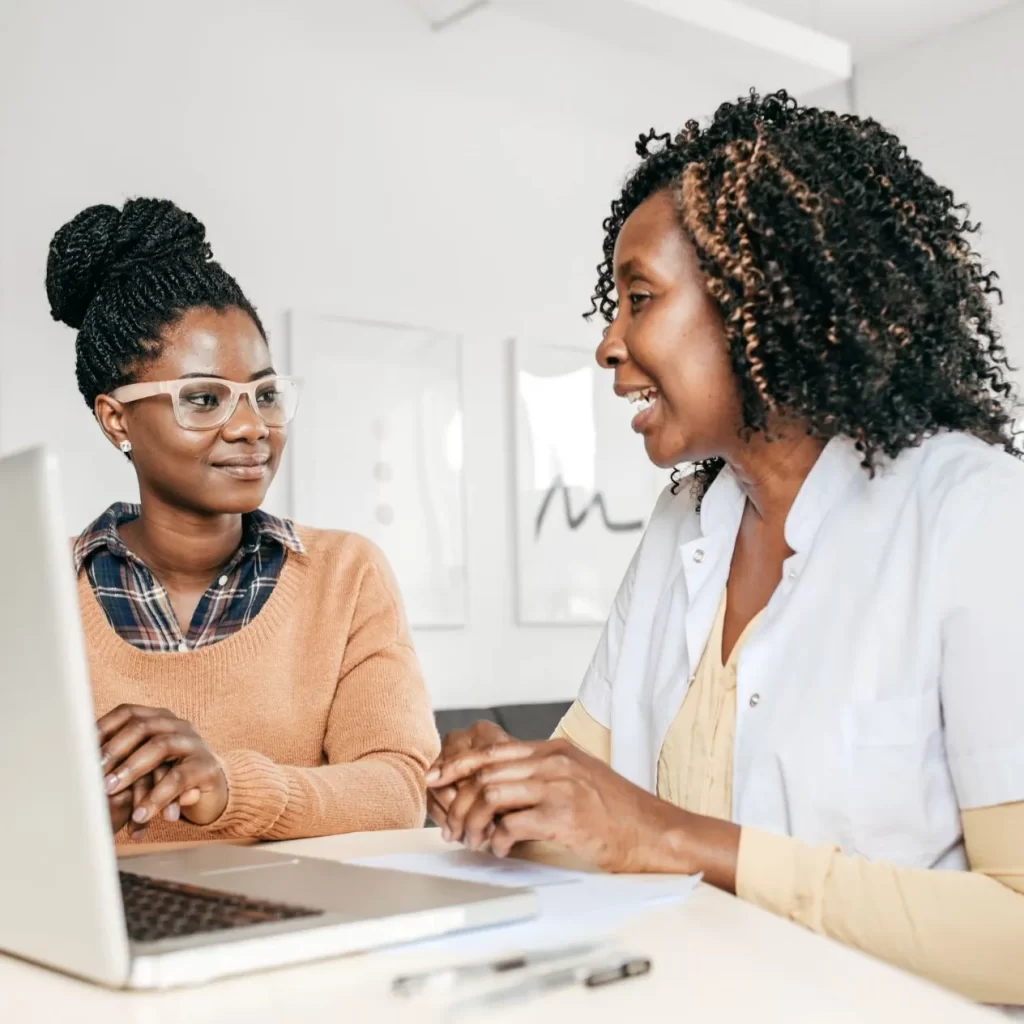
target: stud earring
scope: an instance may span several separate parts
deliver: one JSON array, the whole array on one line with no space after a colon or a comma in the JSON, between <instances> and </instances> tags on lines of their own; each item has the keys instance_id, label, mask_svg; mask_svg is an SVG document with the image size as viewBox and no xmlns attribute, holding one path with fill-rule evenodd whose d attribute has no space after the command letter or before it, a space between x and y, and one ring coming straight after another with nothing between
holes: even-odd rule
<instances>
[{"instance_id":1,"label":"stud earring","mask_svg":"<svg viewBox=\"0 0 1024 1024\"><path fill-rule=\"evenodd\" d=\"M133 448L132 444L130 440L124 439L119 445L120 450L126 455L128 455L132 452Z\"/></svg>"}]
</instances>

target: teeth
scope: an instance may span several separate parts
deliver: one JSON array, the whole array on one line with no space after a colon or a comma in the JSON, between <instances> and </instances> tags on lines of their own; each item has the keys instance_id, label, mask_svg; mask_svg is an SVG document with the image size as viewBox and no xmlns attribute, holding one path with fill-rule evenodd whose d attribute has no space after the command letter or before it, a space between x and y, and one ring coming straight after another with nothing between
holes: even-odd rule
<instances>
[{"instance_id":1,"label":"teeth","mask_svg":"<svg viewBox=\"0 0 1024 1024\"><path fill-rule=\"evenodd\" d=\"M658 394L656 388L647 388L627 394L626 398L632 404L642 404L644 408L648 408L656 399Z\"/></svg>"}]
</instances>

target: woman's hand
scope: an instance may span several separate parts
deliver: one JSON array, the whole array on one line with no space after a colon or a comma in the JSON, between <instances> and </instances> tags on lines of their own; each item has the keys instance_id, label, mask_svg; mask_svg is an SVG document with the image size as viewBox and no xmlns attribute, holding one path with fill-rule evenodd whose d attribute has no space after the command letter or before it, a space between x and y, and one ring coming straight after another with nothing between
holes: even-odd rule
<instances>
[{"instance_id":1,"label":"woman's hand","mask_svg":"<svg viewBox=\"0 0 1024 1024\"><path fill-rule=\"evenodd\" d=\"M134 705L121 705L102 717L97 724L100 733L101 755L108 798L123 800L125 792L132 795L131 821L136 825L147 825L162 812L171 820L175 820L175 805L189 822L201 825L210 824L219 818L227 804L227 783L219 762L192 726L166 710ZM112 826L124 814L123 803L111 804Z\"/></svg>"},{"instance_id":2,"label":"woman's hand","mask_svg":"<svg viewBox=\"0 0 1024 1024\"><path fill-rule=\"evenodd\" d=\"M168 766L161 766L152 773L138 780L128 789L108 797L108 808L113 834L119 832L131 819L133 810L138 807L154 785L164 777L168 770ZM178 801L173 801L162 811L166 821L177 821L180 817L180 809ZM142 838L148 826L133 824L129 834L132 839ZM192 792L198 798L198 790Z\"/></svg>"},{"instance_id":3,"label":"woman's hand","mask_svg":"<svg viewBox=\"0 0 1024 1024\"><path fill-rule=\"evenodd\" d=\"M442 743L442 748L428 775L461 754L477 749L494 747L506 743L514 742L513 738L493 722L482 720L463 730L455 730L447 734ZM446 818L448 808L457 793L457 785L432 787L427 790L427 807L430 817L445 833L445 839L449 837Z\"/></svg>"},{"instance_id":4,"label":"woman's hand","mask_svg":"<svg viewBox=\"0 0 1024 1024\"><path fill-rule=\"evenodd\" d=\"M557 843L606 871L620 872L704 873L708 882L734 891L739 828L730 823L691 814L655 797L563 740L537 743L506 742L457 752L446 758L444 754L426 780L432 789L455 787L456 792L446 812L446 824L451 837L476 850L490 837L491 851L505 857L517 842L543 840Z\"/></svg>"},{"instance_id":5,"label":"woman's hand","mask_svg":"<svg viewBox=\"0 0 1024 1024\"><path fill-rule=\"evenodd\" d=\"M110 819L112 832L116 834L129 822L134 806L134 794L132 790L127 790L112 796L108 796L108 811Z\"/></svg>"}]
</instances>

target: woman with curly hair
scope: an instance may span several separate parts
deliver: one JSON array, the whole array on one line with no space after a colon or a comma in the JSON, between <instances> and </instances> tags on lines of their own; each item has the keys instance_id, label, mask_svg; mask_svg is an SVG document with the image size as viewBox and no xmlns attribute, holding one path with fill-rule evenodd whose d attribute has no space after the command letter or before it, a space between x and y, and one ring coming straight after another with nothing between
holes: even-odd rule
<instances>
[{"instance_id":1,"label":"woman with curly hair","mask_svg":"<svg viewBox=\"0 0 1024 1024\"><path fill-rule=\"evenodd\" d=\"M1024 634L1016 591L1024 574L1024 470L1013 444L1013 395L989 302L998 290L971 245L967 214L878 123L802 106L780 93L723 105L707 128L691 122L676 136L648 134L639 141L640 162L611 208L594 304L607 323L597 360L614 371L616 392L642 406L633 423L653 463L694 467L661 498L618 595L579 696L551 742L521 743L485 724L449 737L429 778L431 812L450 838L505 854L520 840L551 840L609 871L703 873L706 882L985 1002L1024 1004Z\"/></svg>"}]
</instances>

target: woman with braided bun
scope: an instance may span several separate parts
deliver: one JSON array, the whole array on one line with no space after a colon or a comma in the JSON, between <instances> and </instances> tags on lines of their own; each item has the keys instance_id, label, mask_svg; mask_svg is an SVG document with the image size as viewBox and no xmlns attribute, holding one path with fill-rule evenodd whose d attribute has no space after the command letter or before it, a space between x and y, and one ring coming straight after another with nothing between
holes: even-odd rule
<instances>
[{"instance_id":1,"label":"woman with braided bun","mask_svg":"<svg viewBox=\"0 0 1024 1024\"><path fill-rule=\"evenodd\" d=\"M1024 1005L1024 642L1018 592L1024 573L1024 471L1013 438L1014 399L990 304L998 289L973 248L967 211L877 122L806 107L779 93L723 105L706 127L690 121L677 136L647 134L637 146L642 160L611 207L593 304L607 324L596 358L614 373L615 391L641 406L633 424L654 464L690 467L661 498L626 576L577 699L551 741L523 744L485 723L448 737L428 777L430 811L449 838L506 855L517 841L549 840L611 872L686 872L792 920L988 1003Z\"/></svg>"},{"instance_id":2,"label":"woman with braided bun","mask_svg":"<svg viewBox=\"0 0 1024 1024\"><path fill-rule=\"evenodd\" d=\"M381 553L358 535L302 528L259 510L279 465L298 401L299 381L276 374L261 319L234 279L213 258L202 223L169 201L140 198L122 207L91 206L62 227L51 240L46 281L53 316L77 330L77 376L82 395L108 440L130 459L138 478L140 505L114 504L74 541L74 559L113 830L120 842L144 834L156 841L212 837L293 838L339 832L417 826L424 820L424 773L438 749L436 730L394 579Z\"/></svg>"}]
</instances>

